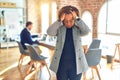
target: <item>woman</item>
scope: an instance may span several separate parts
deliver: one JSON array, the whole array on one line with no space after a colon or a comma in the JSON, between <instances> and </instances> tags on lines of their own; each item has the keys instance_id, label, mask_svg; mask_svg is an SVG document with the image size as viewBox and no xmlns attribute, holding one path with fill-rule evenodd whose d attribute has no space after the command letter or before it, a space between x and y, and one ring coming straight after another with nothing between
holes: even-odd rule
<instances>
[{"instance_id":1,"label":"woman","mask_svg":"<svg viewBox=\"0 0 120 80\"><path fill-rule=\"evenodd\" d=\"M86 71L88 67L83 50L81 42L81 36L87 35L89 32L90 31L88 27L79 17L79 11L76 7L72 6L65 6L60 10L58 16L59 18L60 19L55 22L48 28L47 33L52 36L57 36L56 48L55 51L54 56L51 63L50 68L51 70L55 72L57 76L57 80L80 80L82 75L83 74L81 73Z\"/></svg>"}]
</instances>

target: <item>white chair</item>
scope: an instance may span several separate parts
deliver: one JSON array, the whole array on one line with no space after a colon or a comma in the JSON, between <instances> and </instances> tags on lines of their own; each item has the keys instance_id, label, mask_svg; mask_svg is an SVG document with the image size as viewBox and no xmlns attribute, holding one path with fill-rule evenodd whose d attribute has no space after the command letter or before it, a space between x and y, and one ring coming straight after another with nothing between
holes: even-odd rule
<instances>
[{"instance_id":1,"label":"white chair","mask_svg":"<svg viewBox=\"0 0 120 80\"><path fill-rule=\"evenodd\" d=\"M97 73L99 80L101 80L101 79L97 66L100 62L101 58L101 49L89 49L86 55L85 54L87 62L89 67L95 69Z\"/></svg>"},{"instance_id":2,"label":"white chair","mask_svg":"<svg viewBox=\"0 0 120 80\"><path fill-rule=\"evenodd\" d=\"M101 40L95 39L93 39L93 40L89 47L85 56L86 56L86 58L88 65L91 69L95 69L97 73L99 80L101 80L101 78L98 70L97 65L100 64L101 56L101 51L103 50L99 49L99 48ZM86 74L84 74L84 78L86 79ZM92 71L92 73L93 73L93 72ZM93 74L92 75L93 77Z\"/></svg>"},{"instance_id":3,"label":"white chair","mask_svg":"<svg viewBox=\"0 0 120 80\"><path fill-rule=\"evenodd\" d=\"M97 39L93 39L91 45L90 43L89 49L98 48L100 47L101 40Z\"/></svg>"},{"instance_id":4,"label":"white chair","mask_svg":"<svg viewBox=\"0 0 120 80\"><path fill-rule=\"evenodd\" d=\"M96 70L99 80L101 80L101 79L97 66L100 62L101 58L101 49L89 49L86 55L85 54L87 62L89 67Z\"/></svg>"},{"instance_id":5,"label":"white chair","mask_svg":"<svg viewBox=\"0 0 120 80\"><path fill-rule=\"evenodd\" d=\"M51 79L51 75L49 69L45 60L47 57L45 57L41 55L39 55L41 54L37 52L36 48L37 46L30 45L26 45L28 50L30 51L30 55L31 61L30 66L27 71L27 73L28 75L30 71L33 64L35 65L36 72L41 71L43 66L45 66L46 67L50 77L49 80ZM39 64L40 62L40 66ZM38 75L37 73L36 75Z\"/></svg>"},{"instance_id":6,"label":"white chair","mask_svg":"<svg viewBox=\"0 0 120 80\"><path fill-rule=\"evenodd\" d=\"M96 38L94 38L91 43L88 49L93 49L101 47L100 46L101 40L100 40ZM101 69L101 65L99 63L99 65Z\"/></svg>"},{"instance_id":7,"label":"white chair","mask_svg":"<svg viewBox=\"0 0 120 80\"><path fill-rule=\"evenodd\" d=\"M24 50L24 49L21 44L21 43L17 41L20 53L21 53L18 63L18 67L21 68L21 67L24 57L29 56L29 51L28 50Z\"/></svg>"}]
</instances>

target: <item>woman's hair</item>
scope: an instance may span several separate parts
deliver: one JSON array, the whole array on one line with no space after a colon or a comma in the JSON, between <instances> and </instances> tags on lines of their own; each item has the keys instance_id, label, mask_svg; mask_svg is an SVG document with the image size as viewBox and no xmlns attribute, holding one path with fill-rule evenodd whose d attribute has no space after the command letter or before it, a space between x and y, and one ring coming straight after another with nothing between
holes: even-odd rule
<instances>
[{"instance_id":1,"label":"woman's hair","mask_svg":"<svg viewBox=\"0 0 120 80\"><path fill-rule=\"evenodd\" d=\"M72 6L65 6L61 8L58 15L59 20L60 18L62 15L62 14L67 13L65 14L70 14L72 12L70 11L75 11L78 17L79 17L79 11L76 7Z\"/></svg>"}]
</instances>

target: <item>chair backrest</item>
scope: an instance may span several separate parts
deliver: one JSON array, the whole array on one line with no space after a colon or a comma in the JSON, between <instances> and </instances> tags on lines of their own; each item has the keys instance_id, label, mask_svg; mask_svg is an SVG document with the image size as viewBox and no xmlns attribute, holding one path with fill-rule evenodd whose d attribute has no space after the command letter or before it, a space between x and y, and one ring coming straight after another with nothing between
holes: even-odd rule
<instances>
[{"instance_id":1,"label":"chair backrest","mask_svg":"<svg viewBox=\"0 0 120 80\"><path fill-rule=\"evenodd\" d=\"M86 55L85 54L86 57L86 61L87 59L88 66L95 66L99 64L101 59L101 49L97 48L98 49L89 49Z\"/></svg>"},{"instance_id":2,"label":"chair backrest","mask_svg":"<svg viewBox=\"0 0 120 80\"><path fill-rule=\"evenodd\" d=\"M35 47L31 45L26 45L27 49L30 51L30 56L32 60L43 60L47 58L41 55L39 55L39 54L36 50L35 48L36 46Z\"/></svg>"},{"instance_id":3,"label":"chair backrest","mask_svg":"<svg viewBox=\"0 0 120 80\"><path fill-rule=\"evenodd\" d=\"M25 54L26 52L22 46L20 42L17 41L19 48L21 54Z\"/></svg>"},{"instance_id":4,"label":"chair backrest","mask_svg":"<svg viewBox=\"0 0 120 80\"><path fill-rule=\"evenodd\" d=\"M100 46L101 40L97 39L93 39L91 45L90 43L89 49L95 48L99 48Z\"/></svg>"}]
</instances>

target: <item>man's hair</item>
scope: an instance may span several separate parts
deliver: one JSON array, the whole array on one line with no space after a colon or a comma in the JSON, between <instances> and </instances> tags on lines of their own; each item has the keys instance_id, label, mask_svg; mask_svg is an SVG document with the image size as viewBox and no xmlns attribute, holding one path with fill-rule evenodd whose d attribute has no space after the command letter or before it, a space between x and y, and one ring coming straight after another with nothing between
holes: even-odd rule
<instances>
[{"instance_id":1,"label":"man's hair","mask_svg":"<svg viewBox=\"0 0 120 80\"><path fill-rule=\"evenodd\" d=\"M31 21L27 21L29 22L26 22L26 27L27 27L33 23Z\"/></svg>"},{"instance_id":2,"label":"man's hair","mask_svg":"<svg viewBox=\"0 0 120 80\"><path fill-rule=\"evenodd\" d=\"M65 6L61 8L58 15L59 20L60 18L62 15L62 14L66 13L67 14L71 14L71 11L75 11L78 17L79 17L79 11L76 7L72 6Z\"/></svg>"}]
</instances>

